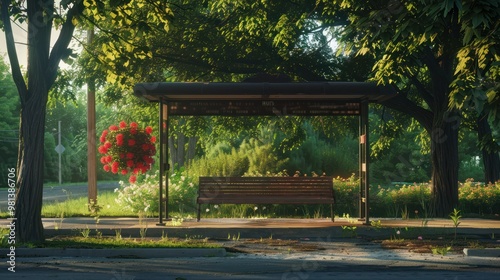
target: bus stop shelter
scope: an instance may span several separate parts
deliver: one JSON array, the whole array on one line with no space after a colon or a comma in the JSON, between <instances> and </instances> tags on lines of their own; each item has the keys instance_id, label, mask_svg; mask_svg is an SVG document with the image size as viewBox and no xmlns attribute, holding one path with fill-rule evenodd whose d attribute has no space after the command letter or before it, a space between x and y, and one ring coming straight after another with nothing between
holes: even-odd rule
<instances>
[{"instance_id":1,"label":"bus stop shelter","mask_svg":"<svg viewBox=\"0 0 500 280\"><path fill-rule=\"evenodd\" d=\"M368 121L369 103L379 103L392 97L396 94L392 87L378 86L372 83L354 82L329 82L271 83L247 82L241 83L161 82L155 83L137 83L134 88L134 96L159 104L159 161L160 175L159 186L160 194L159 225L164 225L164 220L169 219L168 198L168 179L164 185L162 178L169 169L168 160L168 116L341 116L359 116L359 218L369 225L369 130Z\"/></svg>"}]
</instances>

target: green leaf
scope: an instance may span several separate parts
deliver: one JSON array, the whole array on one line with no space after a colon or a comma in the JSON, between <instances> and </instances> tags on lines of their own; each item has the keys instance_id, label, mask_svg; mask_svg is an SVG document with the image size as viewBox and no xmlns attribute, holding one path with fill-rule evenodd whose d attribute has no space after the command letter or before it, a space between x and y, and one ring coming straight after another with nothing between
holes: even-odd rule
<instances>
[{"instance_id":1,"label":"green leaf","mask_svg":"<svg viewBox=\"0 0 500 280\"><path fill-rule=\"evenodd\" d=\"M474 32L472 28L466 28L465 31L464 35L463 42L462 41L463 45L464 45L468 44L471 40L474 33Z\"/></svg>"},{"instance_id":2,"label":"green leaf","mask_svg":"<svg viewBox=\"0 0 500 280\"><path fill-rule=\"evenodd\" d=\"M473 16L472 19L473 28L477 28L484 20L484 16L481 14L477 14Z\"/></svg>"},{"instance_id":3,"label":"green leaf","mask_svg":"<svg viewBox=\"0 0 500 280\"><path fill-rule=\"evenodd\" d=\"M453 9L454 5L454 0L445 0L447 1L443 1L445 6L444 5L443 17L446 17L451 10Z\"/></svg>"}]
</instances>

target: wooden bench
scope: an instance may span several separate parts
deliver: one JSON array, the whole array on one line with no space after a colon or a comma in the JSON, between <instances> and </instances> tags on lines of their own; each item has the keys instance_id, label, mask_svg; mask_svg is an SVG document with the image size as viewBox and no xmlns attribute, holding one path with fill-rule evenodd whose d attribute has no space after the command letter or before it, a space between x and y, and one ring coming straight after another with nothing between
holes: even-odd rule
<instances>
[{"instance_id":1,"label":"wooden bench","mask_svg":"<svg viewBox=\"0 0 500 280\"><path fill-rule=\"evenodd\" d=\"M334 211L335 197L333 187L333 177L200 177L197 201L198 206L197 213L197 220L200 221L201 207L202 204L331 204L331 220L334 221Z\"/></svg>"}]
</instances>

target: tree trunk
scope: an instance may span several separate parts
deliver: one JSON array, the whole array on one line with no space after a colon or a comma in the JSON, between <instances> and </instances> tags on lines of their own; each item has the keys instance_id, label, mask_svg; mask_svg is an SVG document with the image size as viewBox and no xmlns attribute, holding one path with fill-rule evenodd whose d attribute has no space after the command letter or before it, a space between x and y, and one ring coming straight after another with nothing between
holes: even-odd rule
<instances>
[{"instance_id":1,"label":"tree trunk","mask_svg":"<svg viewBox=\"0 0 500 280\"><path fill-rule=\"evenodd\" d=\"M436 94L432 97L438 96L442 98L435 100L432 112L418 106L401 94L397 94L399 95L384 102L385 106L395 109L408 114L419 122L426 130L430 134L431 140L432 186L431 185L432 199L431 208L429 212L438 217L447 217L458 204L458 169L459 165L458 156L458 139L459 117L456 112L447 112L447 106L448 102L444 93L440 95ZM446 92L446 88L440 88L435 92Z\"/></svg>"},{"instance_id":2,"label":"tree trunk","mask_svg":"<svg viewBox=\"0 0 500 280\"><path fill-rule=\"evenodd\" d=\"M185 162L185 152L186 136L182 133L179 132L177 135L177 162L177 168L183 167Z\"/></svg>"},{"instance_id":3,"label":"tree trunk","mask_svg":"<svg viewBox=\"0 0 500 280\"><path fill-rule=\"evenodd\" d=\"M198 139L198 137L192 136L194 137L189 137L188 144L188 146L186 156L186 161L188 164L194 159L196 152L196 147Z\"/></svg>"},{"instance_id":4,"label":"tree trunk","mask_svg":"<svg viewBox=\"0 0 500 280\"><path fill-rule=\"evenodd\" d=\"M178 132L180 133L176 133L177 137L176 138L172 137L169 137L168 143L169 149L169 153L172 166L172 168L179 168L184 166L186 162L186 141L187 137L182 133ZM191 139L189 138L190 143L191 143Z\"/></svg>"},{"instance_id":5,"label":"tree trunk","mask_svg":"<svg viewBox=\"0 0 500 280\"><path fill-rule=\"evenodd\" d=\"M433 123L433 129L431 132L431 152L432 174L432 210L437 217L447 217L458 205L458 170L459 166L458 153L458 136L459 118L455 111L444 115L440 113Z\"/></svg>"},{"instance_id":6,"label":"tree trunk","mask_svg":"<svg viewBox=\"0 0 500 280\"><path fill-rule=\"evenodd\" d=\"M52 27L52 14L54 10L54 1L27 1L28 31L28 54L27 87L23 87L20 80L18 86L21 102L21 134L19 139L22 152L19 155L16 206L15 216L16 220L16 239L21 242L44 242L44 236L41 212L43 201L44 155L44 141L46 106L48 98L48 93L55 71L51 71L53 67L49 61L50 45L50 39ZM41 13L45 17L40 17ZM11 60L15 59L15 55Z\"/></svg>"},{"instance_id":7,"label":"tree trunk","mask_svg":"<svg viewBox=\"0 0 500 280\"><path fill-rule=\"evenodd\" d=\"M168 155L170 158L171 166L170 164L170 168L172 171L175 167L178 160L177 150L174 144L174 137L169 137L168 140Z\"/></svg>"},{"instance_id":8,"label":"tree trunk","mask_svg":"<svg viewBox=\"0 0 500 280\"><path fill-rule=\"evenodd\" d=\"M16 218L16 239L21 242L42 242L44 239L43 226L41 218L41 213L43 198L43 184L44 172L43 168L44 156L44 136L45 118L47 97L48 93L41 90L38 92L33 92L32 97L28 99L22 111L21 115L22 123L20 139L20 143L23 147L19 162L18 171L18 180L17 184L19 188L17 194L15 218Z\"/></svg>"},{"instance_id":9,"label":"tree trunk","mask_svg":"<svg viewBox=\"0 0 500 280\"><path fill-rule=\"evenodd\" d=\"M478 139L482 153L483 162L484 166L484 181L487 183L493 183L500 180L500 157L498 151L494 148L489 147L488 144L491 144L493 142L492 137L492 132L486 116L482 116L477 119L478 131Z\"/></svg>"},{"instance_id":10,"label":"tree trunk","mask_svg":"<svg viewBox=\"0 0 500 280\"><path fill-rule=\"evenodd\" d=\"M67 12L66 19L61 26L59 37L53 45L51 50L51 34L55 12L53 0L40 1L34 0L25 1L28 27L28 58L27 73L25 82L19 63L12 28L10 23L9 2L14 6L24 5L13 1L2 1L1 8L1 18L5 32L7 49L12 72L13 79L17 87L21 103L20 132L19 142L16 208L15 215L16 221L16 239L20 242L40 242L44 240L43 227L41 219L41 211L43 200L44 158L44 137L46 106L48 97L48 91L56 79L58 66L63 56L67 55L67 48L71 40L75 27L73 23L74 18L80 15L84 9L83 1L74 4ZM13 17L20 16L13 13Z\"/></svg>"}]
</instances>

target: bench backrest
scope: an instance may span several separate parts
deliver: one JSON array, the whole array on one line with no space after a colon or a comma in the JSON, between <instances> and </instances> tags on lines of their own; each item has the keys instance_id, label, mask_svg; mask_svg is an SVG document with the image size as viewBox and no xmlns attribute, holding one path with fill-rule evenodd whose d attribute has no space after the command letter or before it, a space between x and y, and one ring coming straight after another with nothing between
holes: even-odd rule
<instances>
[{"instance_id":1,"label":"bench backrest","mask_svg":"<svg viewBox=\"0 0 500 280\"><path fill-rule=\"evenodd\" d=\"M334 203L333 177L199 177L199 184L198 203L232 203L236 204L249 203L260 203L264 204L281 203L299 204L306 203L311 204Z\"/></svg>"}]
</instances>

